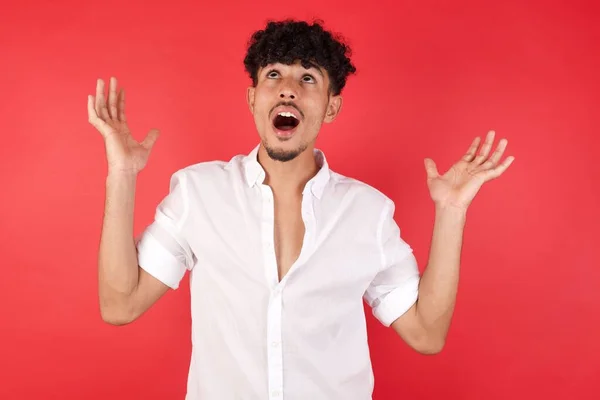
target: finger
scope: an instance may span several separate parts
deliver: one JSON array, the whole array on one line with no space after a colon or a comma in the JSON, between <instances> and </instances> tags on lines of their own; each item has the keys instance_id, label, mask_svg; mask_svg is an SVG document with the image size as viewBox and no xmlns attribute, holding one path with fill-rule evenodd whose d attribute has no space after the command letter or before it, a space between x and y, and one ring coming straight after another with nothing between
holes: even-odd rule
<instances>
[{"instance_id":1,"label":"finger","mask_svg":"<svg viewBox=\"0 0 600 400\"><path fill-rule=\"evenodd\" d=\"M122 87L119 93L118 110L118 120L121 122L126 123L127 121L125 111L125 91Z\"/></svg>"},{"instance_id":2,"label":"finger","mask_svg":"<svg viewBox=\"0 0 600 400\"><path fill-rule=\"evenodd\" d=\"M98 78L96 87L95 106L95 111L97 116L100 117L101 115L101 94L103 90L103 83L101 79L99 79Z\"/></svg>"},{"instance_id":3,"label":"finger","mask_svg":"<svg viewBox=\"0 0 600 400\"><path fill-rule=\"evenodd\" d=\"M88 109L88 122L93 125L104 137L108 131L108 125L100 118L98 116L94 107L94 96L88 95L87 107Z\"/></svg>"},{"instance_id":4,"label":"finger","mask_svg":"<svg viewBox=\"0 0 600 400\"><path fill-rule=\"evenodd\" d=\"M515 158L514 155L506 158L503 162L494 168L482 172L483 177L485 182L497 178L503 174L506 170L513 162Z\"/></svg>"},{"instance_id":5,"label":"finger","mask_svg":"<svg viewBox=\"0 0 600 400\"><path fill-rule=\"evenodd\" d=\"M499 142L498 146L490 158L473 171L475 173L479 171L489 169L495 167L498 163L502 156L507 146L508 140L503 138Z\"/></svg>"},{"instance_id":6,"label":"finger","mask_svg":"<svg viewBox=\"0 0 600 400\"><path fill-rule=\"evenodd\" d=\"M118 118L117 111L117 91L116 93L117 85L117 81L115 77L111 77L110 79L108 100L109 108L110 119L111 118L116 120Z\"/></svg>"},{"instance_id":7,"label":"finger","mask_svg":"<svg viewBox=\"0 0 600 400\"><path fill-rule=\"evenodd\" d=\"M475 156L476 152L477 149L480 142L480 137L476 137L469 148L467 152L463 157L462 159L467 162L471 162Z\"/></svg>"},{"instance_id":8,"label":"finger","mask_svg":"<svg viewBox=\"0 0 600 400\"><path fill-rule=\"evenodd\" d=\"M108 111L106 107L104 92L104 82L102 79L98 79L97 83L96 94L96 103L95 107L98 117L104 119L105 121L109 119Z\"/></svg>"},{"instance_id":9,"label":"finger","mask_svg":"<svg viewBox=\"0 0 600 400\"><path fill-rule=\"evenodd\" d=\"M496 149L490 158L489 161L491 161L493 166L497 165L497 164L501 158L507 146L508 140L504 138L500 140Z\"/></svg>"},{"instance_id":10,"label":"finger","mask_svg":"<svg viewBox=\"0 0 600 400\"><path fill-rule=\"evenodd\" d=\"M483 161L487 159L493 143L495 135L495 131L492 130L487 133L486 139L482 147L478 156L474 159L474 163L477 165L483 163Z\"/></svg>"},{"instance_id":11,"label":"finger","mask_svg":"<svg viewBox=\"0 0 600 400\"><path fill-rule=\"evenodd\" d=\"M142 146L148 150L151 150L159 135L159 130L157 129L153 129L149 131L149 132L142 142L141 141L141 146Z\"/></svg>"},{"instance_id":12,"label":"finger","mask_svg":"<svg viewBox=\"0 0 600 400\"><path fill-rule=\"evenodd\" d=\"M428 180L429 179L433 179L439 176L439 174L435 163L432 159L428 158L425 158L424 161L426 171Z\"/></svg>"}]
</instances>

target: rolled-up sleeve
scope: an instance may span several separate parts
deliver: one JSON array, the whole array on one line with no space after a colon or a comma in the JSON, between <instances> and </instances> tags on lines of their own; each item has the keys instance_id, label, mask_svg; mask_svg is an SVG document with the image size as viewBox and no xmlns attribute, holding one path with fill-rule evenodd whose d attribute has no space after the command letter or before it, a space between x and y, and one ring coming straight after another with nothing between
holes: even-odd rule
<instances>
[{"instance_id":1,"label":"rolled-up sleeve","mask_svg":"<svg viewBox=\"0 0 600 400\"><path fill-rule=\"evenodd\" d=\"M393 217L394 211L394 203L388 199L382 212L379 223L377 236L381 263L381 268L369 286L364 297L367 303L371 306L374 315L384 326L389 327L394 321L405 313L417 301L420 276L417 261L410 246L400 237L400 230Z\"/></svg>"},{"instance_id":2,"label":"rolled-up sleeve","mask_svg":"<svg viewBox=\"0 0 600 400\"><path fill-rule=\"evenodd\" d=\"M189 204L186 175L184 170L179 170L171 176L169 193L165 196L156 208L154 220L141 234L136 243L139 266L157 279L173 289L177 289L181 280L185 274L186 270L191 270L195 262L195 258L187 240L184 228L189 211Z\"/></svg>"}]
</instances>

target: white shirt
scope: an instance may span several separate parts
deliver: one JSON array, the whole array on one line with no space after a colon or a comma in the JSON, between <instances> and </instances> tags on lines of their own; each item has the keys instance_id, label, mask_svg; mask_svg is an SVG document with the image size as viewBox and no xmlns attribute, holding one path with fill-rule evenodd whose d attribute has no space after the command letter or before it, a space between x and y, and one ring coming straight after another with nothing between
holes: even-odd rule
<instances>
[{"instance_id":1,"label":"white shirt","mask_svg":"<svg viewBox=\"0 0 600 400\"><path fill-rule=\"evenodd\" d=\"M380 192L364 183L331 171L322 151L314 149L321 170L304 187L301 211L306 230L300 256L280 282L274 247L274 206L271 188L263 184L265 172L257 160L258 145L249 155L237 155L229 161L201 162L176 171L171 177L170 191L157 207L154 221L144 230L137 245L139 266L175 290L186 271L190 271L192 327L192 350L186 400L334 400L371 399L374 382L368 345L363 299L372 307L374 316L387 327L411 307L417 299L420 275L412 249L400 236L400 231L393 218L395 204Z\"/></svg>"}]
</instances>

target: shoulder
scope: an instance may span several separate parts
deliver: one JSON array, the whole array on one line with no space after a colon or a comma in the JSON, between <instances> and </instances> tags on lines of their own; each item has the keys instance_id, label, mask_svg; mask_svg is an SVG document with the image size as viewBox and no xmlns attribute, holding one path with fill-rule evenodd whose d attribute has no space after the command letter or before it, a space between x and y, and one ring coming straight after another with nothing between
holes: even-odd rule
<instances>
[{"instance_id":1,"label":"shoulder","mask_svg":"<svg viewBox=\"0 0 600 400\"><path fill-rule=\"evenodd\" d=\"M173 176L178 177L187 181L188 185L208 185L220 182L227 182L232 175L240 176L243 165L243 155L235 155L229 160L212 160L195 163L184 167L174 172Z\"/></svg>"},{"instance_id":2,"label":"shoulder","mask_svg":"<svg viewBox=\"0 0 600 400\"><path fill-rule=\"evenodd\" d=\"M176 172L176 174L185 175L189 179L207 178L211 178L216 177L222 174L226 173L228 162L221 160L212 160L210 161L204 161L189 165L183 168Z\"/></svg>"},{"instance_id":3,"label":"shoulder","mask_svg":"<svg viewBox=\"0 0 600 400\"><path fill-rule=\"evenodd\" d=\"M355 202L359 202L363 206L368 207L373 210L381 211L386 208L393 207L394 204L390 197L385 194L380 190L369 184L363 181L331 171L330 176L333 192L339 195L350 196Z\"/></svg>"}]
</instances>

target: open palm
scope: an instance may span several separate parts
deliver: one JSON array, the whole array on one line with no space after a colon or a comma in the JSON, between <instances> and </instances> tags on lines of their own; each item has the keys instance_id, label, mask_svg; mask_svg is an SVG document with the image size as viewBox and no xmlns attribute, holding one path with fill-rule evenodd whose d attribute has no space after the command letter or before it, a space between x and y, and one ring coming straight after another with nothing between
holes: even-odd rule
<instances>
[{"instance_id":1,"label":"open palm","mask_svg":"<svg viewBox=\"0 0 600 400\"><path fill-rule=\"evenodd\" d=\"M466 210L481 187L486 182L500 176L510 165L514 161L514 157L507 157L503 162L499 163L508 143L507 139L501 139L494 153L488 158L494 140L495 132L490 130L478 155L477 150L480 143L480 137L475 138L465 155L444 174L440 175L433 160L428 158L424 159L427 176L427 182L431 197L435 204L442 207L453 207Z\"/></svg>"},{"instance_id":2,"label":"open palm","mask_svg":"<svg viewBox=\"0 0 600 400\"><path fill-rule=\"evenodd\" d=\"M123 171L137 173L145 167L151 150L159 134L158 130L154 129L150 131L144 140L140 143L134 139L128 126L125 111L125 93L122 88L117 95L117 78L111 77L107 103L105 100L103 80L98 79L96 89L96 97L88 95L88 121L104 136L109 171Z\"/></svg>"}]
</instances>

